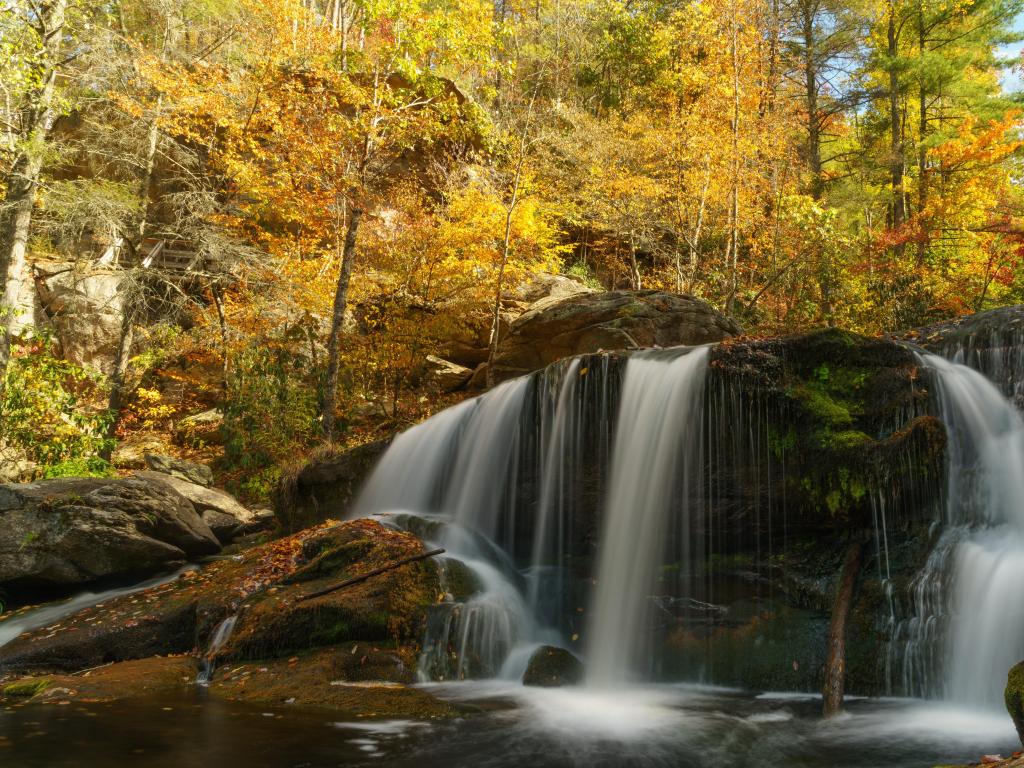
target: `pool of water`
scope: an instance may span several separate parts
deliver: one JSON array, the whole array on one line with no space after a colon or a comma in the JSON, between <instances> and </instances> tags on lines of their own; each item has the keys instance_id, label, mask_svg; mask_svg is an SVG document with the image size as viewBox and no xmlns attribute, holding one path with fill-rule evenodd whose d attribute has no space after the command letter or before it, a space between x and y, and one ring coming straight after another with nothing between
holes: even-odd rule
<instances>
[{"instance_id":1,"label":"pool of water","mask_svg":"<svg viewBox=\"0 0 1024 768\"><path fill-rule=\"evenodd\" d=\"M129 765L162 768L206 765L257 768L317 768L380 765L415 768L474 766L545 768L607 766L737 767L804 766L808 768L916 768L976 760L985 753L1011 754L1020 744L1006 714L965 711L941 705L902 700L850 700L845 715L826 721L819 718L820 699L790 694L761 694L684 686L661 686L605 693L576 690L537 690L498 682L428 686L435 694L471 707L474 713L450 721L340 720L329 712L317 713L287 707L263 708L224 703L204 696L127 703L30 706L0 711L0 765L21 768L111 768Z\"/></svg>"}]
</instances>

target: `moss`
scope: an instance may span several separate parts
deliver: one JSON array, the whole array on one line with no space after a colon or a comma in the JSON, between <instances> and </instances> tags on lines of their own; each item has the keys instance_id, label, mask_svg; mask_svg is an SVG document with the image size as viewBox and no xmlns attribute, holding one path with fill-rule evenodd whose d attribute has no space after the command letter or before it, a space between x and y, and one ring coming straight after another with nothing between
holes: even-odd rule
<instances>
[{"instance_id":1,"label":"moss","mask_svg":"<svg viewBox=\"0 0 1024 768\"><path fill-rule=\"evenodd\" d=\"M1004 700L1006 708L1014 723L1019 736L1024 744L1024 662L1020 662L1010 669L1004 694Z\"/></svg>"},{"instance_id":2,"label":"moss","mask_svg":"<svg viewBox=\"0 0 1024 768\"><path fill-rule=\"evenodd\" d=\"M33 697L46 690L50 686L51 680L44 678L28 678L8 685L3 688L3 694L8 697L27 698Z\"/></svg>"}]
</instances>

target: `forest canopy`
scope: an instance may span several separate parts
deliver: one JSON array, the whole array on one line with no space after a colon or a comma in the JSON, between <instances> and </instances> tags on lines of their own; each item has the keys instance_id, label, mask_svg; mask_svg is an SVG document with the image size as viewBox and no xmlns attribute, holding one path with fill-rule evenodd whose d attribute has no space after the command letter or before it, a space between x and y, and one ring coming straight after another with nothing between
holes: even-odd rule
<instances>
[{"instance_id":1,"label":"forest canopy","mask_svg":"<svg viewBox=\"0 0 1024 768\"><path fill-rule=\"evenodd\" d=\"M1018 301L1023 297L1020 98L1003 88L1021 0L686 0L496 0L6 0L0 8L0 269L6 276L0 344L5 439L42 467L106 470L116 442L139 430L166 431L190 413L212 404L222 413L225 472L237 468L251 495L264 496L282 463L323 438L358 442L448 402L424 385L425 356L441 354L470 326L493 358L508 293L533 274L561 272L597 289L657 289L704 298L756 335L834 325L870 334L895 331ZM66 269L115 272L120 322L111 363L96 370L62 356L49 328L24 316L24 288Z\"/></svg>"}]
</instances>

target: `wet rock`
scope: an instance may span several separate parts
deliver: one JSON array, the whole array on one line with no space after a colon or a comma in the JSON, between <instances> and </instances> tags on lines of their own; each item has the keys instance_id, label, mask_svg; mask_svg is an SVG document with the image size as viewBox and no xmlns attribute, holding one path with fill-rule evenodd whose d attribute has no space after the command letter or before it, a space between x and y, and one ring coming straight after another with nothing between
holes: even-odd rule
<instances>
[{"instance_id":1,"label":"wet rock","mask_svg":"<svg viewBox=\"0 0 1024 768\"><path fill-rule=\"evenodd\" d=\"M897 337L915 344L928 351L950 359L956 359L982 373L1001 388L1005 395L1014 400L1018 407L1024 407L1024 305L1016 305L987 311L898 334Z\"/></svg>"},{"instance_id":2,"label":"wet rock","mask_svg":"<svg viewBox=\"0 0 1024 768\"><path fill-rule=\"evenodd\" d=\"M499 382L537 370L561 358L604 350L636 349L644 347L690 345L721 341L742 332L736 321L718 312L705 302L690 296L654 291L621 291L580 293L569 297L553 296L534 303L525 313L514 321L506 337L500 341L493 372L494 381Z\"/></svg>"},{"instance_id":3,"label":"wet rock","mask_svg":"<svg viewBox=\"0 0 1024 768\"><path fill-rule=\"evenodd\" d=\"M1020 662L1010 669L1004 695L1005 706L1013 721L1020 740L1024 745L1024 662Z\"/></svg>"},{"instance_id":4,"label":"wet rock","mask_svg":"<svg viewBox=\"0 0 1024 768\"><path fill-rule=\"evenodd\" d=\"M152 574L172 563L217 552L221 544L188 501L167 484L134 478L118 479L67 478L26 484L0 486L0 585L54 587L84 583L105 577Z\"/></svg>"},{"instance_id":5,"label":"wet rock","mask_svg":"<svg viewBox=\"0 0 1024 768\"><path fill-rule=\"evenodd\" d=\"M422 543L412 535L394 531L372 521L360 520L308 529L293 536L246 550L235 558L218 560L198 572L189 571L170 583L108 601L21 636L0 648L0 672L10 675L18 673L73 672L109 663L169 654L193 653L205 656L217 626L228 616L237 616L234 630L211 659L223 670L227 663L286 658L299 653L356 644L364 650L341 665L355 665L348 673L357 680L356 669L366 669L399 682L411 680L427 610L438 594L437 568L430 560L411 564L319 598L301 601L300 597L422 550ZM388 656L367 656L367 647L386 648Z\"/></svg>"},{"instance_id":6,"label":"wet rock","mask_svg":"<svg viewBox=\"0 0 1024 768\"><path fill-rule=\"evenodd\" d=\"M584 674L583 664L576 656L566 649L553 646L542 646L533 653L530 659L522 681L524 685L542 687L558 687L578 684L582 682Z\"/></svg>"},{"instance_id":7,"label":"wet rock","mask_svg":"<svg viewBox=\"0 0 1024 768\"><path fill-rule=\"evenodd\" d=\"M195 484L204 487L209 487L213 485L213 473L209 466L166 455L146 454L144 458L146 464L150 470Z\"/></svg>"},{"instance_id":8,"label":"wet rock","mask_svg":"<svg viewBox=\"0 0 1024 768\"><path fill-rule=\"evenodd\" d=\"M374 465L390 444L390 438L347 449L329 449L316 454L304 465L284 474L273 494L274 508L278 518L285 530L294 531L330 518L343 518Z\"/></svg>"},{"instance_id":9,"label":"wet rock","mask_svg":"<svg viewBox=\"0 0 1024 768\"><path fill-rule=\"evenodd\" d=\"M80 675L54 674L6 680L0 684L0 700L8 704L27 703L40 704L73 701L108 702L118 700L183 693L193 684L196 674L196 660L188 656L155 657L105 665Z\"/></svg>"}]
</instances>

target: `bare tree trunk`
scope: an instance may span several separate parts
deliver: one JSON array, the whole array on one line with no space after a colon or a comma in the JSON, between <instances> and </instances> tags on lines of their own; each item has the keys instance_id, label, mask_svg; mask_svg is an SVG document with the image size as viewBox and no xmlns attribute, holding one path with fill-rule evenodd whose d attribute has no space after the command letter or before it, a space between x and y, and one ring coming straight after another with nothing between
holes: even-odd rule
<instances>
[{"instance_id":1,"label":"bare tree trunk","mask_svg":"<svg viewBox=\"0 0 1024 768\"><path fill-rule=\"evenodd\" d=\"M230 369L230 361L228 345L228 325L225 311L223 290L220 285L215 282L211 288L212 295L218 318L222 357L221 372L221 386L222 396L226 402L228 391L228 381Z\"/></svg>"},{"instance_id":2,"label":"bare tree trunk","mask_svg":"<svg viewBox=\"0 0 1024 768\"><path fill-rule=\"evenodd\" d=\"M324 438L329 441L334 438L335 412L337 403L340 345L347 302L347 295L355 258L358 229L363 212L361 208L352 206L343 248L341 265L336 286L333 308L331 328L328 343L328 357L321 411L321 427Z\"/></svg>"},{"instance_id":3,"label":"bare tree trunk","mask_svg":"<svg viewBox=\"0 0 1024 768\"><path fill-rule=\"evenodd\" d=\"M902 123L899 96L899 77L895 62L898 52L898 35L895 3L891 1L888 8L887 51L889 58L889 112L890 146L891 214L891 227L898 230L905 222L905 202L903 184L905 165L903 150ZM896 247L896 255L902 255L905 247L901 244Z\"/></svg>"},{"instance_id":4,"label":"bare tree trunk","mask_svg":"<svg viewBox=\"0 0 1024 768\"><path fill-rule=\"evenodd\" d=\"M0 298L0 400L4 394L6 371L9 363L11 335L14 325L13 313L18 291L26 272L27 248L37 187L42 166L42 151L58 115L54 104L67 0L52 0L39 8L36 22L43 49L42 63L39 68L40 85L30 97L30 107L25 134L27 146L15 160L5 183L6 190L5 203L8 212L0 228L0 277L4 282L3 294Z\"/></svg>"},{"instance_id":5,"label":"bare tree trunk","mask_svg":"<svg viewBox=\"0 0 1024 768\"><path fill-rule=\"evenodd\" d=\"M807 2L802 5L804 46L805 90L805 106L807 114L807 137L806 158L811 179L809 187L813 200L820 200L823 192L820 127L818 112L817 52L814 26L816 5Z\"/></svg>"},{"instance_id":6,"label":"bare tree trunk","mask_svg":"<svg viewBox=\"0 0 1024 768\"><path fill-rule=\"evenodd\" d=\"M827 644L828 658L826 664L823 692L823 713L825 717L831 717L841 712L845 688L846 668L846 624L863 558L863 543L857 540L848 548L840 578L840 582L833 609Z\"/></svg>"},{"instance_id":7,"label":"bare tree trunk","mask_svg":"<svg viewBox=\"0 0 1024 768\"><path fill-rule=\"evenodd\" d=\"M738 23L734 4L731 39L731 51L733 82L732 157L732 172L730 202L729 244L727 254L727 266L730 276L730 285L726 305L726 312L732 314L738 288L738 268L739 168L739 145L740 111L738 36Z\"/></svg>"},{"instance_id":8,"label":"bare tree trunk","mask_svg":"<svg viewBox=\"0 0 1024 768\"><path fill-rule=\"evenodd\" d=\"M493 386L494 382L493 368L496 357L500 331L501 296L504 288L504 278L511 251L511 240L513 216L520 201L523 171L525 166L529 138L537 93L536 89L530 99L519 141L519 149L514 177L512 183L511 195L506 211L501 258L495 288L486 375L487 387Z\"/></svg>"},{"instance_id":9,"label":"bare tree trunk","mask_svg":"<svg viewBox=\"0 0 1024 768\"><path fill-rule=\"evenodd\" d=\"M122 290L122 315L120 339L115 356L111 378L111 387L108 403L109 422L106 431L106 442L99 453L100 457L109 461L113 451L116 432L120 422L122 412L127 400L127 375L134 343L136 314L140 302L135 270L133 270L123 278L125 286Z\"/></svg>"},{"instance_id":10,"label":"bare tree trunk","mask_svg":"<svg viewBox=\"0 0 1024 768\"><path fill-rule=\"evenodd\" d=\"M918 170L918 203L917 216L923 227L923 217L928 198L927 157L925 140L928 132L927 103L926 83L924 77L925 65L926 39L925 7L923 1L918 4L918 38L920 67L918 96L919 104ZM919 268L924 265L927 249L927 245L922 231L917 244L916 261Z\"/></svg>"},{"instance_id":11,"label":"bare tree trunk","mask_svg":"<svg viewBox=\"0 0 1024 768\"><path fill-rule=\"evenodd\" d=\"M630 231L629 254L630 282L632 290L641 290L642 284L640 271L637 259L637 249L634 234Z\"/></svg>"}]
</instances>

